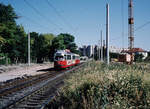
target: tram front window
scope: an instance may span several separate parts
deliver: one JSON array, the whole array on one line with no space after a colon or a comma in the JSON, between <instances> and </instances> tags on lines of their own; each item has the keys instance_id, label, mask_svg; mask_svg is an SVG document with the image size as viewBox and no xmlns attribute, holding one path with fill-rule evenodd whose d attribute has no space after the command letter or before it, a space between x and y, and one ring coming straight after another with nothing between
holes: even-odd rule
<instances>
[{"instance_id":1,"label":"tram front window","mask_svg":"<svg viewBox=\"0 0 150 109\"><path fill-rule=\"evenodd\" d=\"M63 56L56 56L55 59L56 60L58 61L63 60Z\"/></svg>"}]
</instances>

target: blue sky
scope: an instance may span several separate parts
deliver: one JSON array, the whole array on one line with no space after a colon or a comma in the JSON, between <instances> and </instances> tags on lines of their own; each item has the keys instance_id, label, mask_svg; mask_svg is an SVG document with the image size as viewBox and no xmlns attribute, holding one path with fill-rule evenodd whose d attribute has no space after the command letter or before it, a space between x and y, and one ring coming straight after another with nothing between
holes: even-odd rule
<instances>
[{"instance_id":1,"label":"blue sky","mask_svg":"<svg viewBox=\"0 0 150 109\"><path fill-rule=\"evenodd\" d=\"M29 4L25 3L24 0L0 0L2 2L5 4L11 4L14 8L16 12L19 16L22 16L17 21L18 24L22 24L27 32L28 31L32 32L33 31L41 33L52 33L56 35L60 34L61 33L69 33L75 36L75 42L76 42L78 46L87 45L93 45L98 44L98 40L100 40L100 30L104 31L103 32L103 38L105 39L105 32L106 25L105 27L106 22L105 18L106 14L106 3L109 3L110 7L110 45L120 47L128 47L128 0L48 0L51 5L48 5L47 0L26 0ZM147 50L150 50L150 30L149 32L150 24L150 0L134 0L134 12L135 22L134 26L136 31L134 32L135 36L135 44L134 42L135 47L138 47L143 48ZM143 24L147 23L147 25L146 25L141 28L137 30L136 29L143 25ZM28 5L33 5L31 6L35 8L35 10Z\"/></svg>"}]
</instances>

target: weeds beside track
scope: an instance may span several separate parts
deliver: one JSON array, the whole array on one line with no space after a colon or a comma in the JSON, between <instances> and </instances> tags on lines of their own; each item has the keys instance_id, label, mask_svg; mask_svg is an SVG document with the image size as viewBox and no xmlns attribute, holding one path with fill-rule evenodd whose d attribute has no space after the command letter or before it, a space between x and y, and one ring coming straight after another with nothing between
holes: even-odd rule
<instances>
[{"instance_id":1,"label":"weeds beside track","mask_svg":"<svg viewBox=\"0 0 150 109\"><path fill-rule=\"evenodd\" d=\"M83 68L79 70L66 80L65 81L65 85L60 92L53 101L49 104L48 108L54 108L59 109L57 108L70 109L104 109L102 108L111 109L133 109L137 108L144 109L148 109L150 106L150 81L150 77L149 64L142 65L138 64L133 65L117 64L115 63L108 66L106 64L93 61L95 62L90 62Z\"/></svg>"},{"instance_id":2,"label":"weeds beside track","mask_svg":"<svg viewBox=\"0 0 150 109\"><path fill-rule=\"evenodd\" d=\"M9 109L16 108L14 109L19 108L41 108L45 106L51 99L56 91L63 85L63 80L66 75L67 74L72 71L76 70L81 66L77 66L67 70L56 71L52 73L46 73L44 74L31 79L31 78L27 81L16 84L15 85L10 87L4 88L1 94L0 100L1 106L0 108L4 109L7 108L11 108ZM8 92L7 88L10 89ZM6 92L4 91L5 89L6 91Z\"/></svg>"}]
</instances>

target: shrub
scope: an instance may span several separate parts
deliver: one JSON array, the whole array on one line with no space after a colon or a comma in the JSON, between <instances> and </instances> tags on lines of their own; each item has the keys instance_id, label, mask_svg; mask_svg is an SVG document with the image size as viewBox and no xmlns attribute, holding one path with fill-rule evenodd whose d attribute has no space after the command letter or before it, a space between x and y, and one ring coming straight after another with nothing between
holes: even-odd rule
<instances>
[{"instance_id":1,"label":"shrub","mask_svg":"<svg viewBox=\"0 0 150 109\"><path fill-rule=\"evenodd\" d=\"M150 81L144 78L145 76L149 76L148 73L147 65L139 65L141 64L134 65L128 66L130 65L118 64L112 64L108 66L106 64L98 62L89 62L83 69L76 72L69 77L69 79L65 80L65 85L60 92L53 101L49 104L49 108L56 108L56 109L61 107L65 109L102 109L104 108L108 109L113 108L117 109L138 108L146 108L150 107Z\"/></svg>"}]
</instances>

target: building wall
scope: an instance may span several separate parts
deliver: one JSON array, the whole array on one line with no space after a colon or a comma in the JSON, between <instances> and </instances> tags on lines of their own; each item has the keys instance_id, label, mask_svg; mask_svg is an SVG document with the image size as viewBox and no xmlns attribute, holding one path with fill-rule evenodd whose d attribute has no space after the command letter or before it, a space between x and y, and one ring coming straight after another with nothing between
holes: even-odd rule
<instances>
[{"instance_id":1,"label":"building wall","mask_svg":"<svg viewBox=\"0 0 150 109\"><path fill-rule=\"evenodd\" d=\"M110 52L115 53L121 53L122 50L129 50L126 48L119 48L114 46L110 46Z\"/></svg>"},{"instance_id":2,"label":"building wall","mask_svg":"<svg viewBox=\"0 0 150 109\"><path fill-rule=\"evenodd\" d=\"M92 57L94 56L92 55L97 55L99 57L100 55L100 51L101 47L97 45L89 45L87 46L85 45L80 48L82 50L80 50L83 56ZM118 48L114 46L110 46L110 52L115 53L121 53L122 50L129 50L126 48L122 49L124 48ZM105 46L102 48L107 48Z\"/></svg>"}]
</instances>

